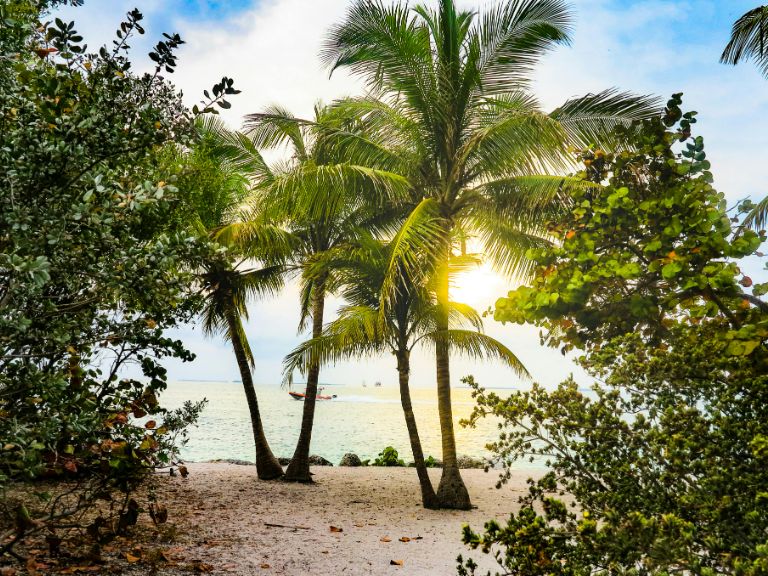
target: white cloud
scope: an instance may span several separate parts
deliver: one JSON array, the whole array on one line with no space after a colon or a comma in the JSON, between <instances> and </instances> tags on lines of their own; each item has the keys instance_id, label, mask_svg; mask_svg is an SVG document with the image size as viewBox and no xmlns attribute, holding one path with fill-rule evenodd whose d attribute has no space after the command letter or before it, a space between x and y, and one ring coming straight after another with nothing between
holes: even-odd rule
<instances>
[{"instance_id":1,"label":"white cloud","mask_svg":"<svg viewBox=\"0 0 768 576\"><path fill-rule=\"evenodd\" d=\"M176 21L183 37L189 40L181 52L182 65L175 79L189 97L194 97L223 75L233 77L242 94L231 99L233 107L225 116L231 125L238 126L242 117L246 114L259 111L269 104L279 103L300 117L312 117L314 103L319 100L327 101L361 91L360 85L342 72L336 72L330 80L328 71L321 69L318 54L325 31L343 16L347 0L322 0L310 2L303 0L268 0L230 20L213 25L181 20Z\"/></svg>"}]
</instances>

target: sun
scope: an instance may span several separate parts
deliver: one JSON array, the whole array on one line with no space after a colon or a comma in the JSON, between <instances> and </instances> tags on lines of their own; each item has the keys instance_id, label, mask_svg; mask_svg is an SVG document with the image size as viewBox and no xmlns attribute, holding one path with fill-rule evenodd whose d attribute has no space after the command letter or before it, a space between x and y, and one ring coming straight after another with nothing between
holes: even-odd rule
<instances>
[{"instance_id":1,"label":"sun","mask_svg":"<svg viewBox=\"0 0 768 576\"><path fill-rule=\"evenodd\" d=\"M452 301L468 304L480 311L484 310L493 305L498 298L506 294L509 289L509 281L501 277L487 263L457 274L451 279L450 296Z\"/></svg>"}]
</instances>

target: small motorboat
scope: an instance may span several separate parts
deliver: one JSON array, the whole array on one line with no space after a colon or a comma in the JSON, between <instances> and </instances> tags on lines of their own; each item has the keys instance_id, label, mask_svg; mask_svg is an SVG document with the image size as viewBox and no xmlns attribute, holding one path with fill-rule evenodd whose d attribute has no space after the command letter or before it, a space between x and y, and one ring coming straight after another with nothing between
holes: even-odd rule
<instances>
[{"instance_id":1,"label":"small motorboat","mask_svg":"<svg viewBox=\"0 0 768 576\"><path fill-rule=\"evenodd\" d=\"M303 401L307 397L305 393L301 393L292 391L288 391L289 395L294 399L299 401ZM316 400L329 400L333 399L337 397L337 395L321 395L322 389L320 387L316 396Z\"/></svg>"},{"instance_id":2,"label":"small motorboat","mask_svg":"<svg viewBox=\"0 0 768 576\"><path fill-rule=\"evenodd\" d=\"M382 385L383 384L379 381L378 381L374 383L374 387L381 387Z\"/></svg>"}]
</instances>

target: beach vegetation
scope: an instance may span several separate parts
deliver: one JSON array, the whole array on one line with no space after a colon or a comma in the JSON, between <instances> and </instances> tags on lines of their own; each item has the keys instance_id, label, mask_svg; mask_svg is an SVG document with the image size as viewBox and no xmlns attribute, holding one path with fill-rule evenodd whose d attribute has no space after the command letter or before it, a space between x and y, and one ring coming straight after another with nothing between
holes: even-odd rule
<instances>
[{"instance_id":1,"label":"beach vegetation","mask_svg":"<svg viewBox=\"0 0 768 576\"><path fill-rule=\"evenodd\" d=\"M391 446L386 446L370 464L371 466L386 467L401 467L405 466L404 460L400 458L396 449Z\"/></svg>"},{"instance_id":2,"label":"beach vegetation","mask_svg":"<svg viewBox=\"0 0 768 576\"><path fill-rule=\"evenodd\" d=\"M520 499L521 507L505 524L490 520L481 533L466 527L463 540L473 549L496 554L502 574L764 574L768 568L766 440L768 436L768 305L758 296L764 293L744 271L747 259L756 257L766 235L742 227L738 210L729 214L724 195L715 189L702 137L693 135L696 113L681 111L681 94L671 98L663 115L622 132L635 144L634 151L611 153L591 148L580 153L583 168L578 177L602 186L577 193L566 217L552 222L549 229L557 244L530 252L537 269L531 282L498 301L494 317L505 322L529 322L541 328L544 343L581 354L577 360L595 382L586 390L570 378L551 391L539 385L504 399L483 390L470 378L478 405L469 423L491 414L503 421L501 438L490 446L496 462L504 468L499 484L509 481L515 462L531 461L547 468ZM459 574L475 574L475 562L466 559L459 568Z\"/></svg>"},{"instance_id":3,"label":"beach vegetation","mask_svg":"<svg viewBox=\"0 0 768 576\"><path fill-rule=\"evenodd\" d=\"M144 31L139 10L129 12L111 47L89 53L74 24L57 19L43 25L41 9L57 3L4 2L0 44L0 305L0 554L24 558L18 548L29 537L45 533L56 546L69 534L85 530L82 513L114 493L113 505L90 531L95 548L132 526L140 507L131 495L156 467L175 466L178 455L174 446L200 411L200 403L169 413L158 403L158 395L167 385L163 358L194 359L181 343L163 332L193 318L200 303L191 269L210 255L210 245L191 237L175 224L184 197L158 159L157 151L169 142L188 143L193 137L191 113L166 78L177 67L176 53L183 40L176 35L165 35L148 56L154 65L145 75L133 72L128 43ZM58 479L63 493L10 499L5 489L12 482L44 479ZM201 111L226 102L226 96L234 92L231 81L223 79L201 106ZM127 379L122 372L130 366L142 376Z\"/></svg>"}]
</instances>

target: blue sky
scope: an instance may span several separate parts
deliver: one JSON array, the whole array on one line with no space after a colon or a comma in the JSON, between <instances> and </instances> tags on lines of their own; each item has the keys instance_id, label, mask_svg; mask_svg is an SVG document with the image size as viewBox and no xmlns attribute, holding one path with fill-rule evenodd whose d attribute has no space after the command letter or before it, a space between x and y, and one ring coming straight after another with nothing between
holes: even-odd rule
<instances>
[{"instance_id":1,"label":"blue sky","mask_svg":"<svg viewBox=\"0 0 768 576\"><path fill-rule=\"evenodd\" d=\"M749 62L733 68L717 63L735 18L758 4L757 0L572 0L577 22L571 47L562 47L544 58L536 72L534 90L546 109L553 109L567 98L612 87L667 97L674 92L684 91L684 108L700 112L696 132L704 136L718 186L732 202L748 196L761 199L768 191L765 166L768 150L768 83ZM63 11L66 18L75 19L91 47L109 41L124 12L137 5L146 15L147 36L135 44L138 67L150 65L141 55L165 31L179 32L187 42L180 54L179 70L173 77L191 104L222 75L232 76L243 93L232 101L233 107L224 118L233 127L239 127L241 116L278 102L300 115L310 115L314 101L359 93L360 84L341 73L330 79L320 66L316 54L325 30L342 17L349 0L86 0L85 7ZM298 293L292 288L275 300L253 304L248 334L257 357L256 381L275 384L279 381L281 357L303 338L296 334ZM536 379L552 385L572 371L574 366L555 351L540 348L535 329L503 326L490 322L487 331L504 342L526 363ZM193 325L179 334L199 356L194 365L169 365L171 378L235 379L237 375L231 352L224 342L204 339ZM390 357L374 361L341 365L326 370L321 380L342 383L380 380L394 384L396 376ZM472 372L485 385L518 385L509 372L497 366L476 364L458 360L452 371L455 379ZM486 274L471 304L484 309L507 290L512 283ZM415 359L414 385L431 386L434 366L428 357ZM476 8L490 4L480 0L456 0L464 8ZM756 266L752 276L765 282L767 274ZM331 312L340 303L330 302Z\"/></svg>"}]
</instances>

